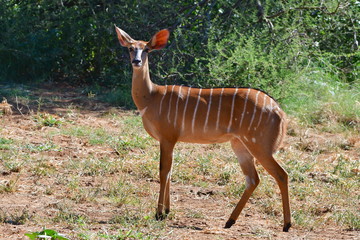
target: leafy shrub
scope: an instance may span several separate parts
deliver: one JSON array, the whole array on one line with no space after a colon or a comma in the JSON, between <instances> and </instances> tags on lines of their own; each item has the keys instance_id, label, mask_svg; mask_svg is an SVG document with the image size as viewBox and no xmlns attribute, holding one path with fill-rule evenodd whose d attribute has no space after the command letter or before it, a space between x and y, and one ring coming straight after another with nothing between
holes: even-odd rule
<instances>
[{"instance_id":1,"label":"leafy shrub","mask_svg":"<svg viewBox=\"0 0 360 240\"><path fill-rule=\"evenodd\" d=\"M302 75L310 76L314 69L338 81L351 85L355 90L359 90L359 61L360 55L357 36L357 20L359 1L323 1L317 0L310 3L292 0L286 2L265 0L261 1L244 1L230 0L189 2L184 0L173 2L162 0L156 2L124 0L120 2L108 1L69 1L32 0L28 1L4 1L0 6L0 82L29 82L59 81L73 83L92 84L99 88L98 92L111 93L107 100L129 108L134 108L130 94L131 70L126 50L122 49L117 42L113 24L117 24L136 39L148 40L158 29L169 28L172 32L167 49L151 54L150 67L153 81L162 84L184 84L204 87L221 86L252 86L269 92L281 101L288 101L291 96L301 93L301 88L312 81L302 81Z\"/></svg>"}]
</instances>

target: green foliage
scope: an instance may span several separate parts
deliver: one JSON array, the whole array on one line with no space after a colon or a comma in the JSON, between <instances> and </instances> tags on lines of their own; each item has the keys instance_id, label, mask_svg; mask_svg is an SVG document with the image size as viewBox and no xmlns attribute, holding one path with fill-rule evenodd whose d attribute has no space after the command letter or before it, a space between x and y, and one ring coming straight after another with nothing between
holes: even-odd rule
<instances>
[{"instance_id":1,"label":"green foliage","mask_svg":"<svg viewBox=\"0 0 360 240\"><path fill-rule=\"evenodd\" d=\"M61 119L59 119L54 116L50 114L44 113L45 114L40 113L34 116L34 120L40 127L45 126L53 127L57 127L61 125L63 123Z\"/></svg>"},{"instance_id":2,"label":"green foliage","mask_svg":"<svg viewBox=\"0 0 360 240\"><path fill-rule=\"evenodd\" d=\"M344 130L352 130L356 132L360 131L359 125L360 119L360 108L359 95L360 85L353 84L351 85L336 80L335 76L330 76L319 69L316 69L301 76L300 81L303 84L297 90L294 95L290 96L283 101L283 105L288 113L289 114L297 117L307 124L311 125L320 124L324 125L324 130L331 132L340 132Z\"/></svg>"},{"instance_id":3,"label":"green foliage","mask_svg":"<svg viewBox=\"0 0 360 240\"><path fill-rule=\"evenodd\" d=\"M296 80L298 71L297 66L302 59L296 59L296 55L298 51L298 47L295 43L291 51L285 52L286 47L281 44L266 49L262 44L263 40L259 40L256 36L239 36L239 33L234 32L229 37L218 42L209 42L209 51L212 51L212 57L208 63L209 74L212 76L206 85L217 86L215 85L230 86L246 86L265 89L280 100L293 94L297 84Z\"/></svg>"},{"instance_id":4,"label":"green foliage","mask_svg":"<svg viewBox=\"0 0 360 240\"><path fill-rule=\"evenodd\" d=\"M269 0L257 1L217 0L193 1L184 0L173 2L162 0L156 2L148 1L108 1L90 0L63 1L37 0L26 1L2 0L0 7L0 81L23 82L63 81L73 83L84 83L93 85L105 100L129 108L134 108L130 93L131 79L131 71L127 51L118 44L114 30L113 24L117 24L136 39L148 40L159 29L168 28L172 31L167 49L152 53L150 57L150 67L153 81L160 84L185 84L203 87L224 86L249 86L262 89L270 93L282 103L286 103L290 111L297 112L296 106L301 103L308 104L328 99L317 96L317 85L326 84L339 87L333 91L335 96L344 89L359 92L360 55L358 41L359 1L352 0L340 1L335 0L325 1L273 1Z\"/></svg>"},{"instance_id":5,"label":"green foliage","mask_svg":"<svg viewBox=\"0 0 360 240\"><path fill-rule=\"evenodd\" d=\"M30 240L43 239L61 240L67 240L69 239L65 237L61 234L54 230L50 229L44 229L43 231L39 232L26 233L25 236L29 237Z\"/></svg>"},{"instance_id":6,"label":"green foliage","mask_svg":"<svg viewBox=\"0 0 360 240\"><path fill-rule=\"evenodd\" d=\"M127 109L135 109L135 105L133 102L131 95L131 88L130 84L123 84L125 85L120 85L116 87L115 87L104 94L103 95L103 100L112 104L117 104L121 103L122 106ZM130 75L128 79L128 80L131 79Z\"/></svg>"}]
</instances>

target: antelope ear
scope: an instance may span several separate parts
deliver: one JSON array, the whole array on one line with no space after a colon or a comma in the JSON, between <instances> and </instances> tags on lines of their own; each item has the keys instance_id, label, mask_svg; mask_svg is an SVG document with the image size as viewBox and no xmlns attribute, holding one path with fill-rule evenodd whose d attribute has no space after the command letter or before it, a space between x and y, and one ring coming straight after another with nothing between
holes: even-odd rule
<instances>
[{"instance_id":1,"label":"antelope ear","mask_svg":"<svg viewBox=\"0 0 360 240\"><path fill-rule=\"evenodd\" d=\"M153 50L157 50L161 49L165 47L168 41L170 33L169 30L165 29L163 29L154 35L148 43L148 47Z\"/></svg>"},{"instance_id":2,"label":"antelope ear","mask_svg":"<svg viewBox=\"0 0 360 240\"><path fill-rule=\"evenodd\" d=\"M126 32L119 28L115 25L115 29L117 34L118 39L120 43L123 47L129 47L131 43L135 42Z\"/></svg>"}]
</instances>

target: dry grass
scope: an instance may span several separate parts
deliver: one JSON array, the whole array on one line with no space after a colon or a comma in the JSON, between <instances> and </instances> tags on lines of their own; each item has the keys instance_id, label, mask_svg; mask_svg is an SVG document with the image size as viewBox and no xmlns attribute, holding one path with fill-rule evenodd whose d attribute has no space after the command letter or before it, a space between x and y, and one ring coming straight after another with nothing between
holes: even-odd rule
<instances>
[{"instance_id":1,"label":"dry grass","mask_svg":"<svg viewBox=\"0 0 360 240\"><path fill-rule=\"evenodd\" d=\"M0 104L0 114L9 115L11 115L13 113L12 109L12 105L8 104L7 100L5 97Z\"/></svg>"}]
</instances>

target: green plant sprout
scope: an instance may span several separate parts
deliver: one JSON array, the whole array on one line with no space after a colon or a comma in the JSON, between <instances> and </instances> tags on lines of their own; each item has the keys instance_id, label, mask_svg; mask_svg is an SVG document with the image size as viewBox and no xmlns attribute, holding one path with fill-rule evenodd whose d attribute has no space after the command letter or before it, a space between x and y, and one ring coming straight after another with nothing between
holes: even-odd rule
<instances>
[{"instance_id":1,"label":"green plant sprout","mask_svg":"<svg viewBox=\"0 0 360 240\"><path fill-rule=\"evenodd\" d=\"M59 240L70 240L63 235L54 230L50 229L44 229L43 231L39 232L26 233L25 236L29 237L30 240L44 239Z\"/></svg>"}]
</instances>

